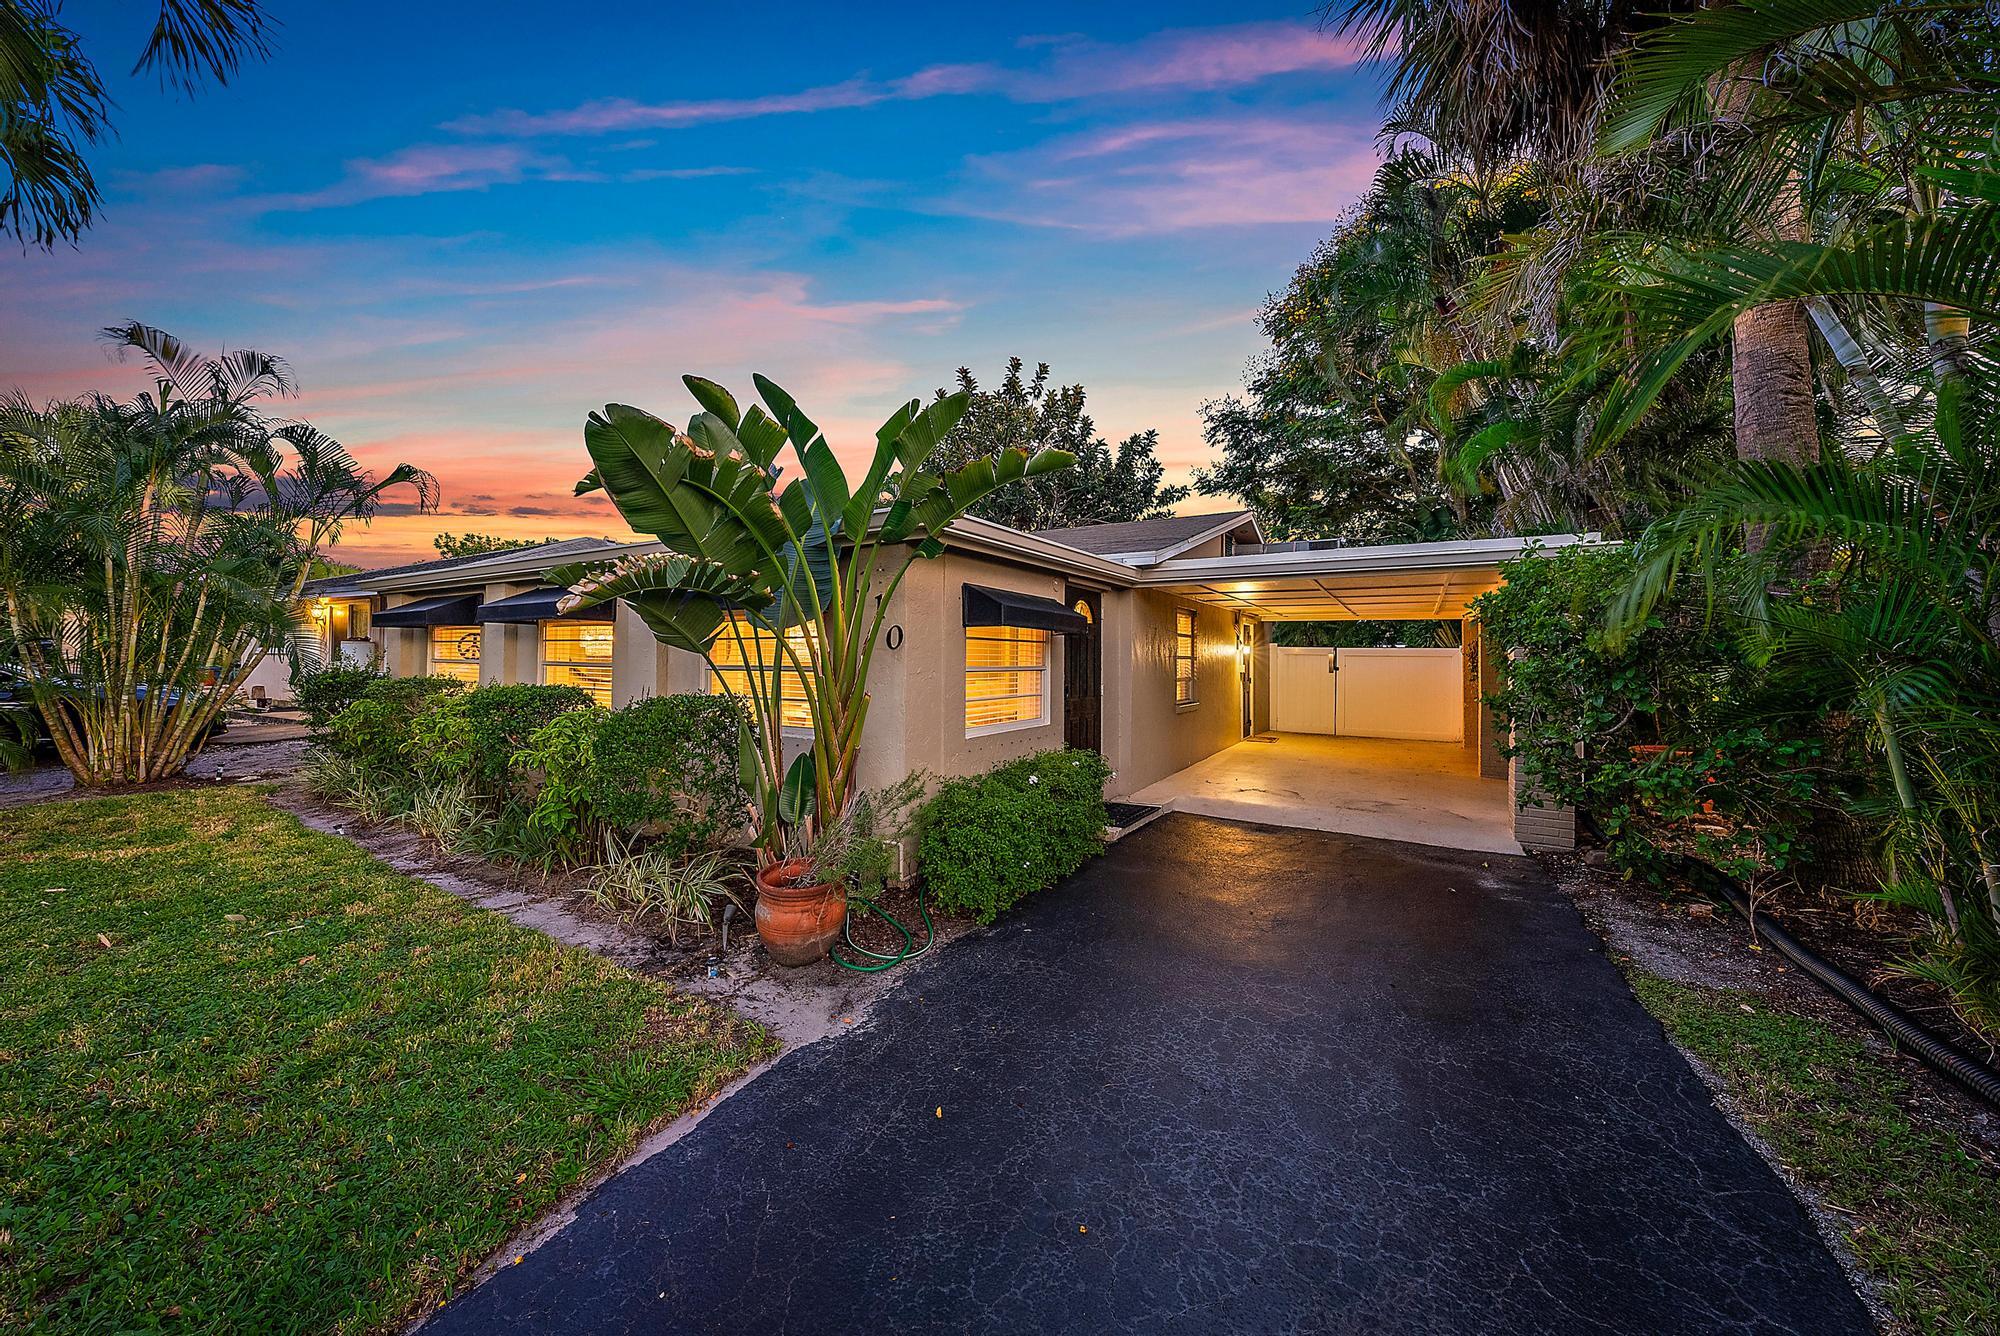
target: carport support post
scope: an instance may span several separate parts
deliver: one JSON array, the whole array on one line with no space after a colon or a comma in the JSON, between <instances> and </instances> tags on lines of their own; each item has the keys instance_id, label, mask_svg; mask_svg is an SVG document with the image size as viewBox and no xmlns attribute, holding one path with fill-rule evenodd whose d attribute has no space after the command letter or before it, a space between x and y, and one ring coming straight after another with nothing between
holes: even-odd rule
<instances>
[{"instance_id":1,"label":"carport support post","mask_svg":"<svg viewBox=\"0 0 2000 1336\"><path fill-rule=\"evenodd\" d=\"M1505 779L1510 777L1508 759L1504 754L1501 736L1487 697L1500 687L1500 658L1476 618L1467 618L1464 623L1467 652L1473 662L1469 666L1473 676L1472 699L1468 705L1468 725L1475 729L1479 751L1479 773L1483 779Z\"/></svg>"},{"instance_id":2,"label":"carport support post","mask_svg":"<svg viewBox=\"0 0 2000 1336\"><path fill-rule=\"evenodd\" d=\"M1515 837L1524 849L1565 852L1576 849L1577 814L1574 807L1558 805L1546 801L1522 773L1519 759L1506 760L1506 773L1514 806ZM1509 658L1518 657L1522 651L1509 651Z\"/></svg>"}]
</instances>

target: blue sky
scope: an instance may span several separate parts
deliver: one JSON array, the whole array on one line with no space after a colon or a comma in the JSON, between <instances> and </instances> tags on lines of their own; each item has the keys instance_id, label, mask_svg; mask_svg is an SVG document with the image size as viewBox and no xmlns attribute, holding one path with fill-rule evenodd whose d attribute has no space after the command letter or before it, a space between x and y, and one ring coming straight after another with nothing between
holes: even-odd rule
<instances>
[{"instance_id":1,"label":"blue sky","mask_svg":"<svg viewBox=\"0 0 2000 1336\"><path fill-rule=\"evenodd\" d=\"M1176 477L1204 459L1198 404L1235 388L1259 342L1251 317L1367 185L1375 161L1376 79L1303 8L1244 5L893 7L734 5L669 15L658 5L301 4L276 0L277 53L226 87L187 101L124 75L143 38L136 7L104 1L63 10L88 40L118 99L120 138L96 154L106 210L78 248L0 256L0 381L41 397L138 388L138 370L109 361L93 331L135 317L209 348L251 346L288 357L303 387L292 407L378 466L409 459L441 476L445 516L386 516L342 545L350 560L377 561L426 550L436 528L532 534L616 531L615 518L567 497L585 462L578 428L592 406L618 399L680 421L690 405L678 375L691 369L744 389L754 369L790 387L839 445L861 442L896 403L947 384L962 363L990 381L1013 353L1086 385L1100 430L1113 437L1155 426Z\"/></svg>"}]
</instances>

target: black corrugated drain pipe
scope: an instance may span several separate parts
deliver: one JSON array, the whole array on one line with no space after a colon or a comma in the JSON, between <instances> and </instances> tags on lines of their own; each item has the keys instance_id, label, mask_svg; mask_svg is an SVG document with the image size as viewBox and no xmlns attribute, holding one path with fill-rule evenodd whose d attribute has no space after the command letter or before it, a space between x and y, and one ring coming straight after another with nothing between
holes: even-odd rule
<instances>
[{"instance_id":1,"label":"black corrugated drain pipe","mask_svg":"<svg viewBox=\"0 0 2000 1336\"><path fill-rule=\"evenodd\" d=\"M1915 1054L1929 1066L1995 1106L2000 1108L2000 1074L1926 1029L1803 946L1766 914L1755 910L1747 895L1733 880L1709 866L1690 860L1685 868L1694 884L1726 901L1751 922L1757 937L1770 943L1797 966L1881 1028L1897 1044Z\"/></svg>"}]
</instances>

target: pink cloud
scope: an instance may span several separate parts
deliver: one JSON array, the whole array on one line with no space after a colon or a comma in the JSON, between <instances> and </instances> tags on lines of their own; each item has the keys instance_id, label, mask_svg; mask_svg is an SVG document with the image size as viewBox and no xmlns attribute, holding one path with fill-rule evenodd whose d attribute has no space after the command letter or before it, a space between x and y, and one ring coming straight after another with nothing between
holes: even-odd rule
<instances>
[{"instance_id":1,"label":"pink cloud","mask_svg":"<svg viewBox=\"0 0 2000 1336\"><path fill-rule=\"evenodd\" d=\"M342 179L320 190L268 198L262 202L266 208L300 210L347 205L373 199L481 189L533 180L596 180L598 175L574 168L566 159L510 144L433 144L410 146L382 158L349 160Z\"/></svg>"},{"instance_id":2,"label":"pink cloud","mask_svg":"<svg viewBox=\"0 0 2000 1336\"><path fill-rule=\"evenodd\" d=\"M512 110L459 118L443 127L460 133L513 136L578 135L680 127L721 121L861 108L883 103L989 93L1028 103L1052 103L1122 93L1161 90L1210 90L1250 85L1275 76L1348 68L1364 57L1360 43L1299 23L1265 22L1218 28L1165 31L1120 46L1076 38L1045 39L1035 45L1040 63L1020 68L988 63L937 64L893 80L852 79L790 93L735 98L647 102L628 98L600 99L569 109L540 113Z\"/></svg>"},{"instance_id":3,"label":"pink cloud","mask_svg":"<svg viewBox=\"0 0 2000 1336\"><path fill-rule=\"evenodd\" d=\"M1020 152L971 159L972 179L944 207L946 212L1115 237L1268 224L1322 224L1335 221L1370 184L1379 164L1371 127L1264 117L1217 117L1151 122L1076 136Z\"/></svg>"}]
</instances>

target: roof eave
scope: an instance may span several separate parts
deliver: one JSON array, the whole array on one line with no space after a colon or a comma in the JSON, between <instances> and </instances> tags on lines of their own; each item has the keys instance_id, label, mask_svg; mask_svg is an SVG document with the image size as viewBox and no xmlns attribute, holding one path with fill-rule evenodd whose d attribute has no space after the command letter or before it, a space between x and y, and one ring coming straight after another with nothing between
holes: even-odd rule
<instances>
[{"instance_id":1,"label":"roof eave","mask_svg":"<svg viewBox=\"0 0 2000 1336\"><path fill-rule=\"evenodd\" d=\"M1269 552L1167 561L1135 572L1140 585L1191 583L1210 579L1300 577L1354 573L1402 571L1416 572L1461 568L1497 568L1502 562L1518 559L1532 549L1551 550L1573 546L1616 546L1595 533L1323 549L1318 551Z\"/></svg>"}]
</instances>

